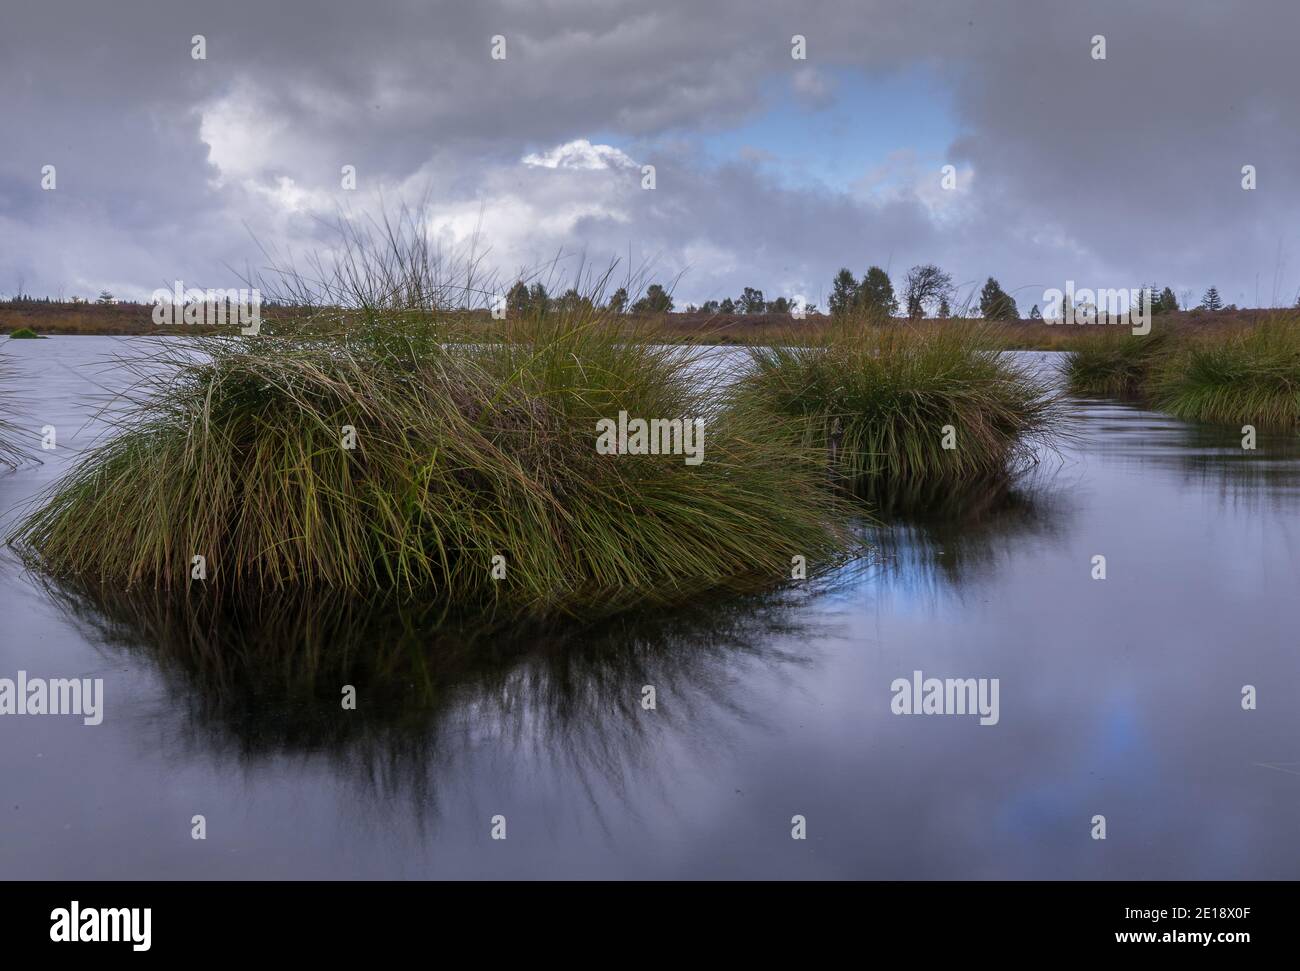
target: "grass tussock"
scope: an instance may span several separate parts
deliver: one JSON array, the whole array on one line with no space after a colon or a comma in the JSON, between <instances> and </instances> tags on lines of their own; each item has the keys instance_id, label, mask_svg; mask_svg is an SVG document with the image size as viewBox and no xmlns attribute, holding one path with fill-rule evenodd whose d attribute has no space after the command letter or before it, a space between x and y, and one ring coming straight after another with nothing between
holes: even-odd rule
<instances>
[{"instance_id":1,"label":"grass tussock","mask_svg":"<svg viewBox=\"0 0 1300 971\"><path fill-rule=\"evenodd\" d=\"M1269 318L1250 330L1207 334L1183 342L1152 374L1149 393L1155 406L1183 420L1232 424L1247 423L1266 428L1293 428L1300 424L1300 315L1284 314Z\"/></svg>"},{"instance_id":2,"label":"grass tussock","mask_svg":"<svg viewBox=\"0 0 1300 971\"><path fill-rule=\"evenodd\" d=\"M591 315L556 315L511 324L502 341L487 345L458 340L428 317L423 325L380 323L339 342L268 336L202 339L137 362L138 375L115 435L98 446L21 522L9 540L34 566L54 576L119 587L180 591L192 586L194 556L204 556L207 587L247 595L313 590L356 596L394 595L461 608L501 604L543 610L609 605L631 599L691 597L708 588L767 584L790 576L791 556L804 555L810 565L833 562L853 545L836 498L814 486L824 473L813 450L792 448L771 422L716 410L716 376L685 348L662 347ZM703 463L688 466L679 455L599 455L596 422L621 411L644 418L706 418Z\"/></svg>"},{"instance_id":3,"label":"grass tussock","mask_svg":"<svg viewBox=\"0 0 1300 971\"><path fill-rule=\"evenodd\" d=\"M26 327L22 327L15 330L9 334L9 339L45 339L31 329Z\"/></svg>"},{"instance_id":4,"label":"grass tussock","mask_svg":"<svg viewBox=\"0 0 1300 971\"><path fill-rule=\"evenodd\" d=\"M20 433L15 421L17 406L17 396L15 392L16 376L11 362L0 356L0 469L11 470L15 469L28 457L28 453L20 443Z\"/></svg>"},{"instance_id":5,"label":"grass tussock","mask_svg":"<svg viewBox=\"0 0 1300 971\"><path fill-rule=\"evenodd\" d=\"M1063 363L1062 372L1070 392L1078 395L1108 397L1134 397L1143 394L1155 368L1172 346L1172 338L1165 332L1136 335L1126 328L1097 326L1076 335Z\"/></svg>"},{"instance_id":6,"label":"grass tussock","mask_svg":"<svg viewBox=\"0 0 1300 971\"><path fill-rule=\"evenodd\" d=\"M765 418L783 427L793 419L801 446L826 450L839 474L860 488L893 490L937 482L954 483L1004 475L1034 460L1037 445L1055 441L1064 420L1056 395L1005 350L999 331L983 324L917 328L900 322L866 323L854 321L813 337L793 333L785 343L748 349L748 358L729 394L731 409L756 421Z\"/></svg>"}]
</instances>

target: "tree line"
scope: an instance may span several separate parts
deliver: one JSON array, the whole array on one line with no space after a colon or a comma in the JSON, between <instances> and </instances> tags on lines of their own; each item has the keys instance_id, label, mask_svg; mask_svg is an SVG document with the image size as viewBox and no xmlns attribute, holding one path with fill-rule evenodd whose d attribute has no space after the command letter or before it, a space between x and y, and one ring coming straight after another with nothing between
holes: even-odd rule
<instances>
[{"instance_id":1,"label":"tree line","mask_svg":"<svg viewBox=\"0 0 1300 971\"><path fill-rule=\"evenodd\" d=\"M872 265L859 280L849 268L841 268L832 281L828 312L835 317L859 313L890 317L898 315L901 303L908 318L951 317L955 290L951 276L932 263L913 266L906 274L900 300L885 269ZM506 293L506 307L513 316L542 312L596 310L598 301L572 287L555 297L540 282L529 285L520 279ZM739 297L688 305L684 312L727 315L820 313L815 303L798 304L783 296L767 301L762 290L746 286ZM612 313L668 313L676 309L672 295L661 283L651 283L637 300L631 302L626 287L618 287L602 305ZM1239 309L1235 304L1225 304L1216 287L1210 285L1196 308L1182 307L1171 288L1150 284L1140 289L1150 290L1152 314L1172 313L1184 309L1233 312ZM979 294L978 316L994 320L1020 320L1018 305L994 277L988 277ZM15 306L89 302L75 295L70 301L27 295L20 290L0 303ZM136 302L117 299L105 289L94 302L99 305ZM1033 304L1029 319L1043 319L1037 304ZM279 306L275 301L263 301L263 306ZM1294 306L1300 309L1300 296Z\"/></svg>"},{"instance_id":2,"label":"tree line","mask_svg":"<svg viewBox=\"0 0 1300 971\"><path fill-rule=\"evenodd\" d=\"M951 275L933 264L919 264L906 271L901 292L897 294L888 272L878 266L870 266L859 280L849 268L841 268L833 279L827 308L832 316L866 315L880 317L897 317L901 310L907 318L952 317L956 291ZM798 304L783 296L768 300L759 288L745 287L738 297L687 305L684 312L726 315L787 314L798 311L805 315L820 314L815 303ZM539 282L530 286L520 279L507 292L506 303L509 313L522 315L540 312L596 309L596 301L572 288L555 297ZM661 283L650 284L643 295L631 303L626 287L617 288L604 304L604 309L616 313L667 313L676 309L672 295ZM1014 298L1004 290L996 278L989 276L981 289L975 308L960 307L957 316L966 316L968 309L978 310L978 316L990 320L1020 320L1020 310ZM1171 313L1183 309L1171 288L1148 284L1153 314ZM1236 305L1225 305L1215 286L1206 290L1198 309L1236 311ZM1042 320L1038 304L1033 305L1028 318Z\"/></svg>"},{"instance_id":3,"label":"tree line","mask_svg":"<svg viewBox=\"0 0 1300 971\"><path fill-rule=\"evenodd\" d=\"M832 316L863 314L880 317L898 316L900 307L910 319L928 316L950 317L956 290L951 275L933 264L921 264L912 267L905 276L901 294L896 293L891 278L882 267L870 266L859 280L848 267L841 268L833 279L828 304ZM978 307L980 316L990 319L1019 319L1019 311L1013 298L1006 293L995 278L989 277L981 290Z\"/></svg>"}]
</instances>

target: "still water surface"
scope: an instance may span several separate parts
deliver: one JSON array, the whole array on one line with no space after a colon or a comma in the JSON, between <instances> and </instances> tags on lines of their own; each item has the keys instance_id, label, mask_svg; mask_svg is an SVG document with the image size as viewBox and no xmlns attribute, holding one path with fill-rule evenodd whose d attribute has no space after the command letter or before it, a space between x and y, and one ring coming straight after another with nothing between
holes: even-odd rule
<instances>
[{"instance_id":1,"label":"still water surface","mask_svg":"<svg viewBox=\"0 0 1300 971\"><path fill-rule=\"evenodd\" d=\"M0 676L104 678L106 713L98 727L74 717L0 716L0 878L692 878L1300 878L1300 599L1295 595L1300 536L1300 441L1262 435L1257 452L1244 452L1233 429L1202 429L1118 403L1076 402L1080 439L1009 493L969 497L939 515L877 532L878 559L821 595L709 601L671 616L640 615L587 631L437 635L421 617L366 617L299 606L273 618L215 618L196 625L173 614L82 603L27 576L8 550L0 558ZM123 380L105 361L131 340L70 337L6 345L24 383L24 425L56 425L59 447L40 464L0 478L3 521L62 472L95 434L96 395ZM928 677L999 678L999 723L982 727L974 717L892 714L890 683L918 669ZM342 683L357 685L359 710L340 711ZM1241 709L1242 685L1258 687L1258 710ZM790 839L793 815L807 818L807 840ZM1090 578L1095 554L1107 556L1107 580ZM645 684L656 686L657 711L639 706ZM506 817L507 840L490 839L494 815ZM206 817L207 840L191 839L193 815ZM1106 840L1090 838L1095 814L1107 819Z\"/></svg>"}]
</instances>

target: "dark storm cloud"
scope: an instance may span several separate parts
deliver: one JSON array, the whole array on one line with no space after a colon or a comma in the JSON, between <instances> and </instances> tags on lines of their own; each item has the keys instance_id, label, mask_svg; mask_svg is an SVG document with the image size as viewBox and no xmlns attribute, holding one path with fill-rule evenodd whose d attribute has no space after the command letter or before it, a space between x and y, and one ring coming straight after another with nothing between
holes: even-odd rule
<instances>
[{"instance_id":1,"label":"dark storm cloud","mask_svg":"<svg viewBox=\"0 0 1300 971\"><path fill-rule=\"evenodd\" d=\"M1041 5L1025 5L1015 34L993 33L979 43L989 63L965 65L962 70L975 82L956 85L958 115L972 136L960 142L961 156L977 170L989 228L1069 237L1082 251L1077 272L1159 278L1175 287L1202 288L1216 280L1229 299L1255 301L1255 276L1260 275L1260 301L1271 300L1277 274L1277 298L1293 303L1300 282L1295 214L1300 198L1300 181L1294 177L1300 157L1300 66L1284 50L1300 30L1300 6L1286 3L1227 4L1192 2L1173 4L1077 4L1047 13ZM1107 36L1107 60L1100 62L1078 56L1080 48L1093 33ZM1249 163L1258 169L1259 189L1243 192L1241 169Z\"/></svg>"},{"instance_id":2,"label":"dark storm cloud","mask_svg":"<svg viewBox=\"0 0 1300 971\"><path fill-rule=\"evenodd\" d=\"M248 232L274 245L310 247L322 241L319 217L341 204L370 207L381 184L386 197L429 191L451 236L483 214L483 227L505 272L564 247L599 259L633 249L669 275L690 266L681 290L689 300L734 293L745 283L817 296L837 267L937 260L964 282L995 272L1007 286L1131 285L1150 280L1196 292L1215 282L1230 300L1252 302L1295 298L1300 192L1300 76L1292 52L1300 21L1293 2L907 3L819 3L772 7L736 0L647 4L588 2L66 3L11 4L0 42L0 291L23 280L30 291L148 290L174 275L197 280L257 256ZM945 159L900 159L893 188L838 192L792 188L759 165L708 163L690 141L761 113L764 84L776 80L811 110L826 99L832 70L851 69L878 76L921 65L944 80L959 129ZM544 168L519 160L596 133L659 174L655 192L641 192L631 168ZM942 161L963 173L958 193L937 191ZM342 164L357 166L359 193L338 191ZM808 61L791 61L788 41L795 32L808 37ZM57 164L59 190L40 192L40 167ZM1240 189L1243 164L1258 166L1259 190ZM190 59L190 36L206 35L207 61ZM494 33L508 38L505 62L487 56ZM1107 36L1106 61L1088 56L1093 34ZM888 133L900 150L913 142L904 126Z\"/></svg>"}]
</instances>

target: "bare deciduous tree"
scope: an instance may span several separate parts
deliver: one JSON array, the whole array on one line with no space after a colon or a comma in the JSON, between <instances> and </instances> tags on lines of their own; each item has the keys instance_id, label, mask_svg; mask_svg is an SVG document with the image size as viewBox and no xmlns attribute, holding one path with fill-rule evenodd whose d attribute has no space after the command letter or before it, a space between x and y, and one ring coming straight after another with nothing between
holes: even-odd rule
<instances>
[{"instance_id":1,"label":"bare deciduous tree","mask_svg":"<svg viewBox=\"0 0 1300 971\"><path fill-rule=\"evenodd\" d=\"M905 299L909 318L923 317L927 309L937 309L940 304L946 302L953 290L952 277L932 264L916 265L908 271L905 282Z\"/></svg>"}]
</instances>

